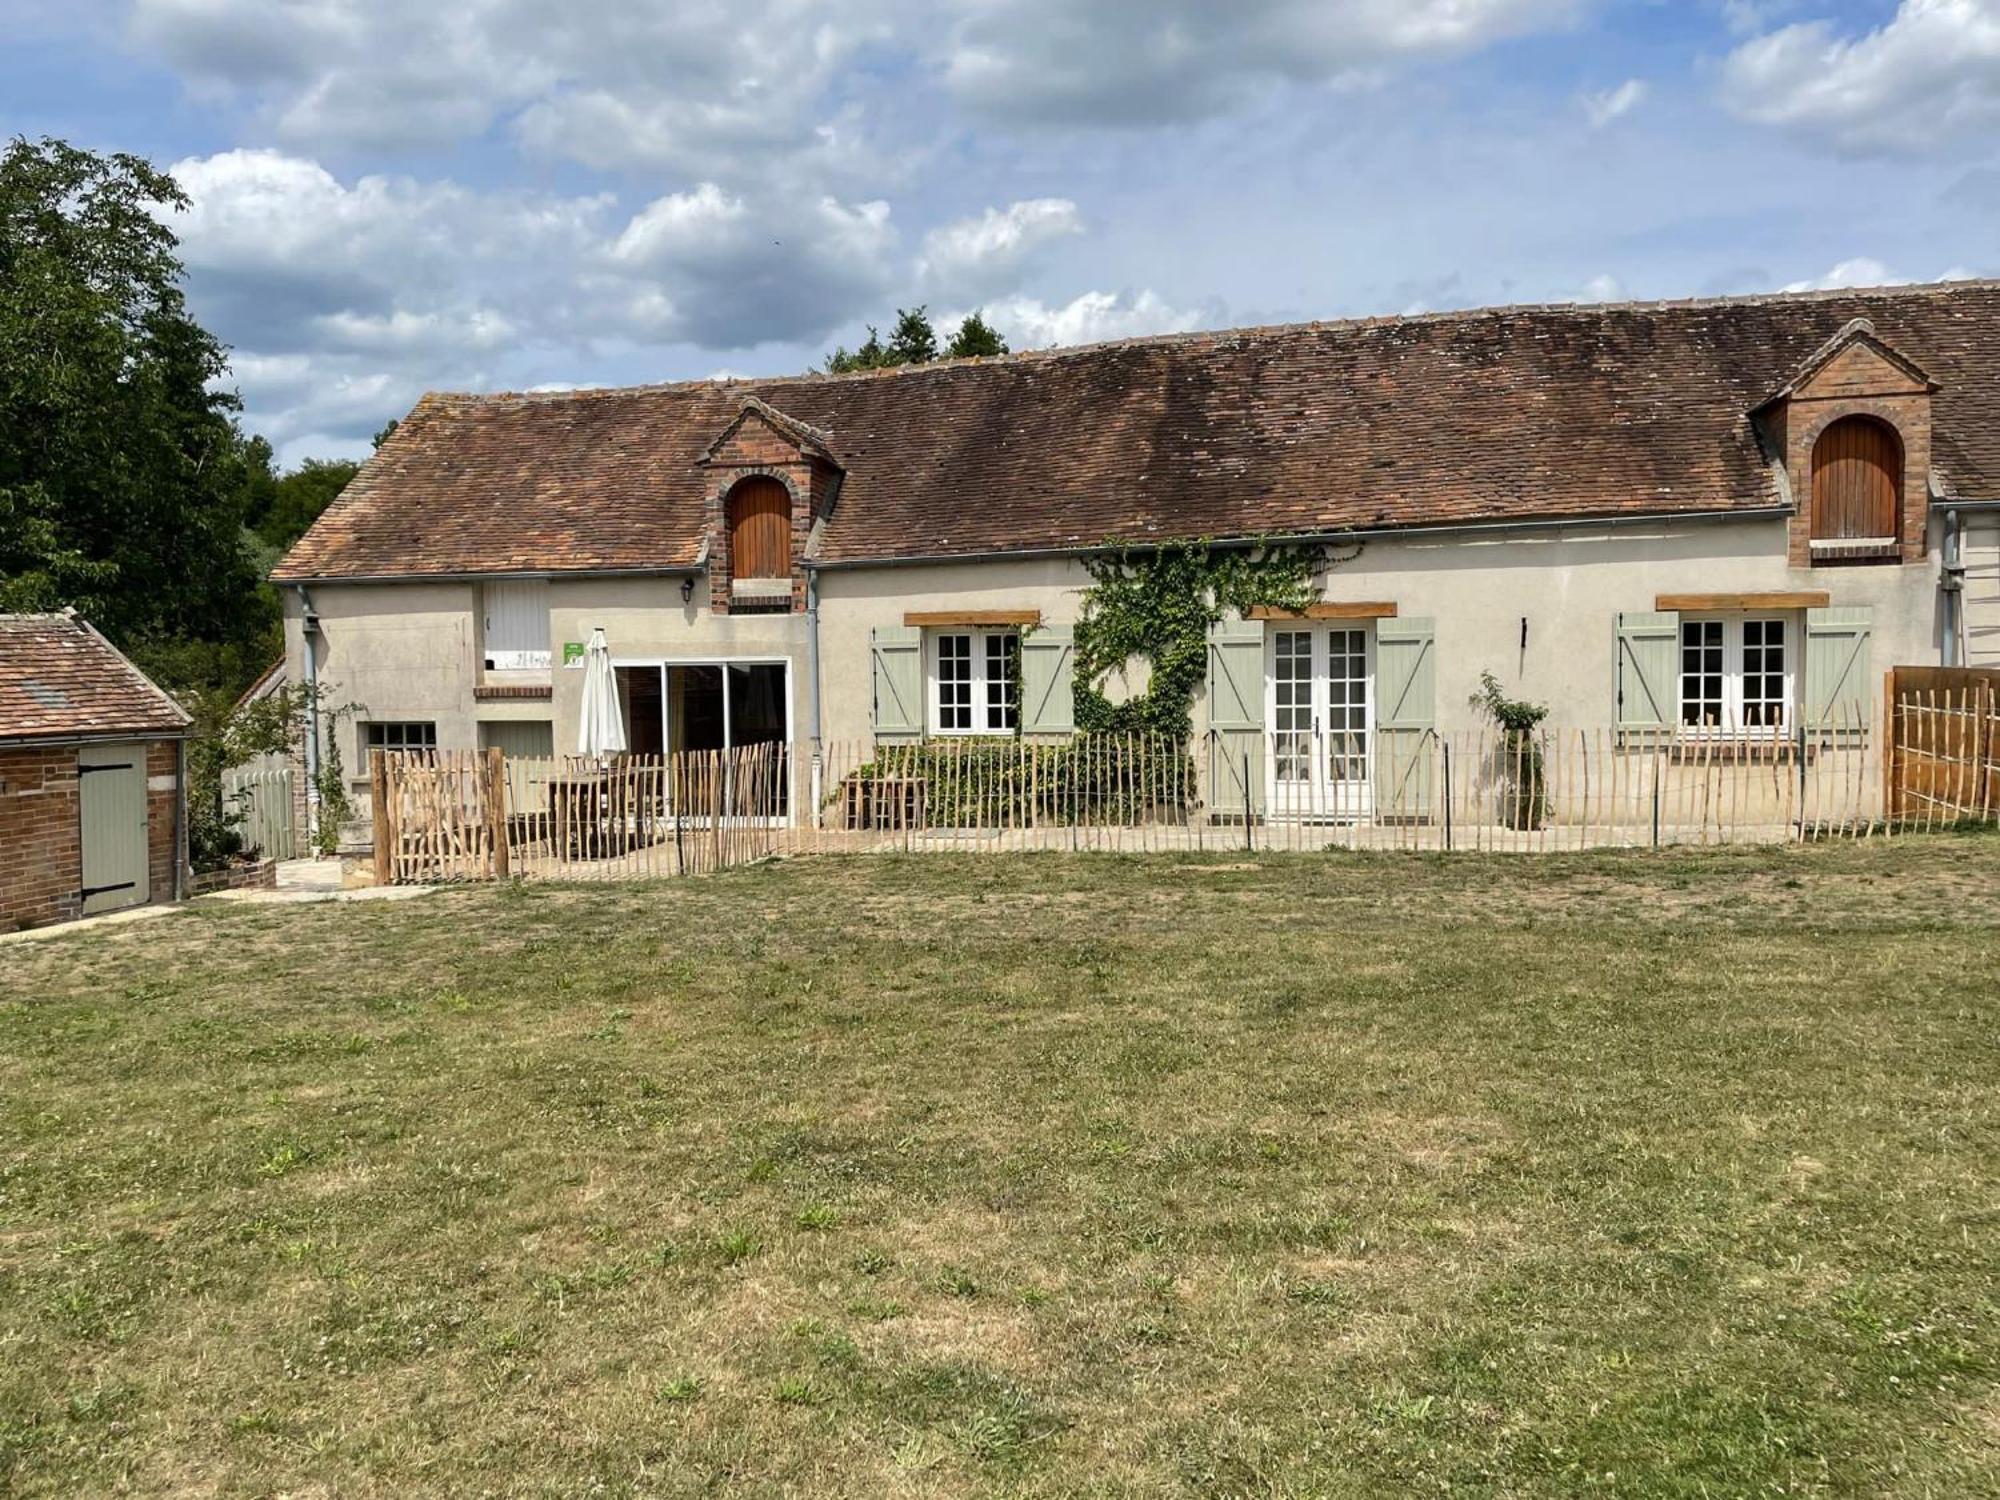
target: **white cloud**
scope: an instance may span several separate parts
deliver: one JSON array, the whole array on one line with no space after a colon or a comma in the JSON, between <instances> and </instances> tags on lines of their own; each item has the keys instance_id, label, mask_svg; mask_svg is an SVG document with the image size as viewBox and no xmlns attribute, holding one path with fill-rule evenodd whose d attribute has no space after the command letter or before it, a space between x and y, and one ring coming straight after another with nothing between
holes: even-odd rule
<instances>
[{"instance_id":1,"label":"white cloud","mask_svg":"<svg viewBox=\"0 0 2000 1500\"><path fill-rule=\"evenodd\" d=\"M795 0L738 0L732 4L633 0L585 6L528 5L518 0L463 0L453 5L413 6L405 0L132 0L130 34L147 56L163 59L199 90L248 100L278 138L322 150L328 143L390 147L449 144L512 122L531 146L593 164L669 165L715 172L739 151L780 155L812 144L826 88L855 49L878 35L889 0L859 0L817 17Z\"/></svg>"},{"instance_id":2,"label":"white cloud","mask_svg":"<svg viewBox=\"0 0 2000 1500\"><path fill-rule=\"evenodd\" d=\"M878 200L849 205L830 197L801 203L782 198L760 206L706 183L690 192L663 196L640 210L605 251L605 262L635 287L626 306L634 326L651 337L718 349L744 348L758 343L806 341L823 337L892 289L896 241L888 203Z\"/></svg>"},{"instance_id":3,"label":"white cloud","mask_svg":"<svg viewBox=\"0 0 2000 1500\"><path fill-rule=\"evenodd\" d=\"M1015 350L1086 344L1145 335L1189 331L1216 322L1213 311L1172 307L1150 289L1132 295L1095 291L1084 292L1063 305L1051 306L1036 298L1016 295L995 301L983 313ZM955 313L939 320L940 326L953 328L962 314Z\"/></svg>"},{"instance_id":4,"label":"white cloud","mask_svg":"<svg viewBox=\"0 0 2000 1500\"><path fill-rule=\"evenodd\" d=\"M1608 274L1601 274L1588 281L1573 300L1584 303L1601 303L1619 301L1624 297L1624 290L1618 278Z\"/></svg>"},{"instance_id":5,"label":"white cloud","mask_svg":"<svg viewBox=\"0 0 2000 1500\"><path fill-rule=\"evenodd\" d=\"M798 171L802 155L826 172L856 150L876 164L849 82L877 60L986 114L1030 122L1198 120L1256 99L1272 83L1324 86L1360 82L1397 63L1449 56L1569 21L1586 0L1238 0L1227 8L1197 0L847 0L837 8L796 0L620 0L569 6L490 0L415 7L406 0L131 0L129 33L138 50L175 68L197 91L249 104L277 139L317 151L329 146L436 147L510 128L528 148L599 167L644 167L709 178Z\"/></svg>"},{"instance_id":6,"label":"white cloud","mask_svg":"<svg viewBox=\"0 0 2000 1500\"><path fill-rule=\"evenodd\" d=\"M524 361L574 370L591 347L685 344L718 349L819 341L868 311L898 282L898 244L886 202L747 197L710 183L655 199L627 217L608 195L563 196L474 191L452 183L372 174L344 182L317 162L283 152L230 151L180 162L171 170L191 198L187 212L170 217L182 244L195 312L236 351L231 362L255 425L281 445L303 433L345 441L365 436L428 387L484 387Z\"/></svg>"},{"instance_id":7,"label":"white cloud","mask_svg":"<svg viewBox=\"0 0 2000 1500\"><path fill-rule=\"evenodd\" d=\"M1856 257L1838 263L1821 276L1787 284L1779 289L1787 293L1827 290L1835 290L1909 284L1910 278L1898 276L1880 261L1867 257Z\"/></svg>"},{"instance_id":8,"label":"white cloud","mask_svg":"<svg viewBox=\"0 0 2000 1500\"><path fill-rule=\"evenodd\" d=\"M1136 124L1201 119L1240 106L1274 83L1326 86L1364 82L1387 65L1466 52L1501 39L1561 25L1579 9L1575 0L1240 0L1222 7L1209 0L1157 0L1143 5L1115 0L956 0L957 21L941 63L947 84L960 99L987 114L1019 120Z\"/></svg>"},{"instance_id":9,"label":"white cloud","mask_svg":"<svg viewBox=\"0 0 2000 1500\"><path fill-rule=\"evenodd\" d=\"M1649 85L1641 79L1629 79L1612 89L1583 95L1581 101L1591 127L1600 129L1629 113L1645 100L1649 92Z\"/></svg>"},{"instance_id":10,"label":"white cloud","mask_svg":"<svg viewBox=\"0 0 2000 1500\"><path fill-rule=\"evenodd\" d=\"M1722 98L1737 114L1758 123L1785 128L1844 151L1920 151L2000 123L2000 0L1903 0L1885 25L1859 36L1844 36L1822 19L1793 25L1748 40L1726 58L1721 72Z\"/></svg>"},{"instance_id":11,"label":"white cloud","mask_svg":"<svg viewBox=\"0 0 2000 1500\"><path fill-rule=\"evenodd\" d=\"M439 355L495 348L514 334L517 317L495 302L533 304L524 294L545 284L551 267L574 259L599 243L615 213L608 196L561 198L505 192L482 195L448 183L369 174L346 185L314 161L266 150L238 150L176 163L170 171L191 199L187 212L169 217L190 270L197 309L227 342L268 354L316 348L423 350Z\"/></svg>"},{"instance_id":12,"label":"white cloud","mask_svg":"<svg viewBox=\"0 0 2000 1500\"><path fill-rule=\"evenodd\" d=\"M988 208L983 214L944 225L926 235L916 269L923 285L934 295L976 300L1011 287L1038 250L1057 240L1081 234L1084 229L1075 203L1061 197L1017 201L1003 208Z\"/></svg>"}]
</instances>

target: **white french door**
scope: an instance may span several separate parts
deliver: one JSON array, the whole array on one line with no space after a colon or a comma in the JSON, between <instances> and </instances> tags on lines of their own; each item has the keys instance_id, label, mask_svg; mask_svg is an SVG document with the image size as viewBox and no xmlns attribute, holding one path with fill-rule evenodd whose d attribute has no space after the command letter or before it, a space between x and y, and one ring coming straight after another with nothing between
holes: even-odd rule
<instances>
[{"instance_id":1,"label":"white french door","mask_svg":"<svg viewBox=\"0 0 2000 1500\"><path fill-rule=\"evenodd\" d=\"M1272 628L1267 640L1267 813L1274 818L1351 818L1371 812L1374 715L1372 632L1365 628L1300 624Z\"/></svg>"}]
</instances>

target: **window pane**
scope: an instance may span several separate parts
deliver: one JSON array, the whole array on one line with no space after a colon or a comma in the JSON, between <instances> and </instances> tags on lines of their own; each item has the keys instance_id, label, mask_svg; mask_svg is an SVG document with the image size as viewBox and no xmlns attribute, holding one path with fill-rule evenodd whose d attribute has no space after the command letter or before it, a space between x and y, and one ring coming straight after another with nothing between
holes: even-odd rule
<instances>
[{"instance_id":1,"label":"window pane","mask_svg":"<svg viewBox=\"0 0 2000 1500\"><path fill-rule=\"evenodd\" d=\"M989 634L985 638L985 692L986 728L998 732L1010 732L1015 729L1018 717L1018 662L1019 636L1011 632Z\"/></svg>"},{"instance_id":2,"label":"window pane","mask_svg":"<svg viewBox=\"0 0 2000 1500\"><path fill-rule=\"evenodd\" d=\"M1781 620L1752 620L1744 623L1743 680L1743 722L1746 727L1779 727L1786 721L1785 680L1786 661L1785 622Z\"/></svg>"},{"instance_id":3,"label":"window pane","mask_svg":"<svg viewBox=\"0 0 2000 1500\"><path fill-rule=\"evenodd\" d=\"M1310 779L1312 764L1312 699L1313 633L1305 631L1282 631L1275 633L1273 682L1274 704L1273 740L1276 778L1282 783L1304 782Z\"/></svg>"},{"instance_id":4,"label":"window pane","mask_svg":"<svg viewBox=\"0 0 2000 1500\"><path fill-rule=\"evenodd\" d=\"M1681 678L1681 723L1691 726L1713 726L1724 723L1723 673L1723 621L1683 621L1681 628L1682 673Z\"/></svg>"},{"instance_id":5,"label":"window pane","mask_svg":"<svg viewBox=\"0 0 2000 1500\"><path fill-rule=\"evenodd\" d=\"M366 750L413 751L432 750L436 748L435 724L431 722L410 722L382 721L363 723L363 743Z\"/></svg>"},{"instance_id":6,"label":"window pane","mask_svg":"<svg viewBox=\"0 0 2000 1500\"><path fill-rule=\"evenodd\" d=\"M972 727L972 651L970 635L956 634L937 637L938 724L942 731L969 731Z\"/></svg>"}]
</instances>

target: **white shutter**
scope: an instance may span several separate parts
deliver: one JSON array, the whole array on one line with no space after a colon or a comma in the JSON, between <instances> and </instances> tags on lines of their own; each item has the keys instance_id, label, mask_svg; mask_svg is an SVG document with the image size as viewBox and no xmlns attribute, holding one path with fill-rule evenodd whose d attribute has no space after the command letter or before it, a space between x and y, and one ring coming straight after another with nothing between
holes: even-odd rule
<instances>
[{"instance_id":1,"label":"white shutter","mask_svg":"<svg viewBox=\"0 0 2000 1500\"><path fill-rule=\"evenodd\" d=\"M546 579L486 583L481 589L484 664L490 670L545 670L550 666L549 587Z\"/></svg>"}]
</instances>

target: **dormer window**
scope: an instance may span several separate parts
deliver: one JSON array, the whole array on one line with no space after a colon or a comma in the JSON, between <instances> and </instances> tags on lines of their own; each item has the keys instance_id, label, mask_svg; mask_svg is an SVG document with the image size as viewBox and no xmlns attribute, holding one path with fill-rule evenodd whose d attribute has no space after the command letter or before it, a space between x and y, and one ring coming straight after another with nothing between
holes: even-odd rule
<instances>
[{"instance_id":1,"label":"dormer window","mask_svg":"<svg viewBox=\"0 0 2000 1500\"><path fill-rule=\"evenodd\" d=\"M738 599L789 601L792 566L792 498L786 486L776 479L760 476L746 478L730 492L726 508L733 593Z\"/></svg>"},{"instance_id":2,"label":"dormer window","mask_svg":"<svg viewBox=\"0 0 2000 1500\"><path fill-rule=\"evenodd\" d=\"M1895 560L1900 553L1903 444L1890 425L1870 417L1852 415L1833 422L1819 435L1813 450L1810 548L1814 562Z\"/></svg>"}]
</instances>

